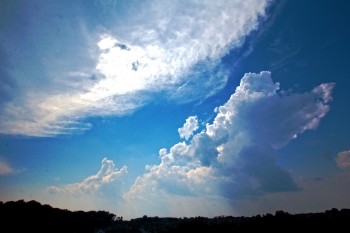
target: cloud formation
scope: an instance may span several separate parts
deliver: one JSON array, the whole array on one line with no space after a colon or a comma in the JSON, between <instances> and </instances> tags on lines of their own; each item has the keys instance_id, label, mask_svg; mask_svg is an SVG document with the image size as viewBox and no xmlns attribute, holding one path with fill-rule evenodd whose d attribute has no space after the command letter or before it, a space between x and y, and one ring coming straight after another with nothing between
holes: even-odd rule
<instances>
[{"instance_id":1,"label":"cloud formation","mask_svg":"<svg viewBox=\"0 0 350 233\"><path fill-rule=\"evenodd\" d=\"M140 6L122 9L130 9L119 15L115 23L107 21L107 17L97 17L94 27L89 27L83 23L75 24L77 20L71 16L81 15L80 22L84 22L84 16L73 3L68 11L61 11L60 3L55 3L55 7L41 7L32 18L32 27L26 27L28 39L21 44L21 54L31 54L30 60L16 61L21 57L10 49L18 45L9 38L4 38L6 50L13 55L14 65L4 72L15 81L18 94L6 99L0 106L0 133L34 136L54 136L58 134L68 134L87 129L91 126L81 120L88 116L121 115L132 112L152 99L153 93L164 93L167 98L180 102L206 98L219 90L225 85L228 75L226 71L218 66L218 60L232 49L241 46L246 36L258 27L259 19L265 16L265 10L269 2L250 0L244 1L237 0L233 1L173 1L169 2L157 1L143 1ZM52 25L59 25L61 36L57 39L52 31ZM41 18L64 14L58 19L42 22ZM38 34L43 36L40 40L36 40ZM105 25L115 25L106 29ZM63 49L65 55L60 55Z\"/></svg>"},{"instance_id":2,"label":"cloud formation","mask_svg":"<svg viewBox=\"0 0 350 233\"><path fill-rule=\"evenodd\" d=\"M178 129L178 132L181 138L185 138L183 139L188 140L198 128L198 121L197 116L191 116L187 118L186 121L182 127Z\"/></svg>"},{"instance_id":3,"label":"cloud formation","mask_svg":"<svg viewBox=\"0 0 350 233\"><path fill-rule=\"evenodd\" d=\"M16 169L15 171L7 162L0 159L0 176L9 175L16 173Z\"/></svg>"},{"instance_id":4,"label":"cloud formation","mask_svg":"<svg viewBox=\"0 0 350 233\"><path fill-rule=\"evenodd\" d=\"M127 173L127 167L123 166L121 169L117 169L113 161L105 158L101 161L101 167L97 174L88 177L82 181L78 183L70 184L60 187L52 186L46 189L51 193L71 194L90 193L99 190L103 186L111 183L117 180L123 176Z\"/></svg>"},{"instance_id":5,"label":"cloud formation","mask_svg":"<svg viewBox=\"0 0 350 233\"><path fill-rule=\"evenodd\" d=\"M339 168L344 169L350 169L350 150L346 151L339 152L336 158L336 162Z\"/></svg>"},{"instance_id":6,"label":"cloud formation","mask_svg":"<svg viewBox=\"0 0 350 233\"><path fill-rule=\"evenodd\" d=\"M299 190L290 173L276 164L277 150L285 146L291 141L307 130L316 129L322 119L330 109L331 94L334 84L330 83L321 85L306 93L294 93L286 95L279 91L279 84L272 81L270 72L264 71L260 73L246 73L234 93L226 103L215 110L217 114L212 124L207 124L204 130L194 135L188 143L180 142L171 147L169 151L162 148L159 153L160 163L156 165L146 166L147 173L138 177L128 193L123 196L129 200L151 200L179 196L199 196L207 198L221 197L228 201L241 197L260 195L277 192Z\"/></svg>"}]
</instances>

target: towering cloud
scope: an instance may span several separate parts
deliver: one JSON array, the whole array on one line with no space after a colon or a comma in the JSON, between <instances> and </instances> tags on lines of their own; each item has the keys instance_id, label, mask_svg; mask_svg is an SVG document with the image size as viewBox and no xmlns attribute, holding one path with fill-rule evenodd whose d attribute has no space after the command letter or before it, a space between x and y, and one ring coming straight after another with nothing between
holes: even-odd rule
<instances>
[{"instance_id":1,"label":"towering cloud","mask_svg":"<svg viewBox=\"0 0 350 233\"><path fill-rule=\"evenodd\" d=\"M279 84L272 81L270 72L264 71L260 73L249 73L245 74L235 92L226 103L215 110L217 114L212 124L207 124L204 130L194 135L188 143L184 142L177 143L168 150L160 149L160 164L146 167L147 172L143 175L138 177L135 183L124 197L131 200L145 200L165 199L171 196L175 197L184 196L199 196L207 198L223 197L227 200L233 200L239 197L261 195L275 192L297 190L298 186L294 182L290 173L276 164L277 150L288 144L291 140L296 138L306 130L315 129L329 110L329 103L334 84L322 84L309 92L284 95L279 90Z\"/></svg>"}]
</instances>

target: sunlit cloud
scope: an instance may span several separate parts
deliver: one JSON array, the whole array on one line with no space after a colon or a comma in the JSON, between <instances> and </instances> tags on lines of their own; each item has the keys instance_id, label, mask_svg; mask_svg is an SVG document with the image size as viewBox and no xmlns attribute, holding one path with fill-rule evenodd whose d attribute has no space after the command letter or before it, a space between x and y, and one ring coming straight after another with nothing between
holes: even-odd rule
<instances>
[{"instance_id":1,"label":"sunlit cloud","mask_svg":"<svg viewBox=\"0 0 350 233\"><path fill-rule=\"evenodd\" d=\"M55 186L48 187L47 190L49 193L56 194L63 194L72 195L86 193L93 193L97 191L106 185L110 184L119 179L127 173L127 167L123 166L121 169L117 169L113 161L106 158L104 158L101 163L101 167L97 174L90 176L86 178L82 181L78 183L64 185L59 187Z\"/></svg>"},{"instance_id":2,"label":"sunlit cloud","mask_svg":"<svg viewBox=\"0 0 350 233\"><path fill-rule=\"evenodd\" d=\"M276 163L277 150L282 148L305 131L316 129L322 119L330 109L329 104L334 83L322 84L309 92L284 95L279 92L279 84L272 81L270 72L265 71L260 73L247 73L241 80L240 84L227 102L216 109L216 117L211 124L207 124L205 129L194 135L189 142L180 142L171 147L169 151L165 148L160 150L159 155L161 160L159 164L146 166L146 173L138 177L129 191L124 194L124 198L136 202L157 200L180 196L184 197L200 196L204 198L219 198L223 202L231 202L238 198L259 196L277 192L286 192L300 190L291 174ZM191 205L190 201L186 204Z\"/></svg>"},{"instance_id":3,"label":"sunlit cloud","mask_svg":"<svg viewBox=\"0 0 350 233\"><path fill-rule=\"evenodd\" d=\"M178 129L178 130L180 137L185 139L188 140L199 127L198 124L198 120L196 116L191 116L187 118L186 121L182 127Z\"/></svg>"},{"instance_id":4,"label":"sunlit cloud","mask_svg":"<svg viewBox=\"0 0 350 233\"><path fill-rule=\"evenodd\" d=\"M184 2L176 1L166 2L158 1L142 3L143 7L137 7L138 14L131 14L127 12L118 19L118 27L105 29L102 25L106 22L97 22L93 30L82 24L72 25L65 21L59 23L66 36L60 39L39 30L50 30L50 25L37 21L36 33L46 35L39 41L33 40L42 57L33 57L30 66L17 66L7 73L18 82L16 99L9 98L1 105L0 124L0 133L34 136L54 136L60 134L69 134L88 129L92 126L83 119L93 116L123 115L134 111L150 101L154 93L164 93L164 98L181 102L200 100L216 93L226 85L228 72L218 65L220 59L232 49L240 47L247 35L258 28L259 22L265 15L265 10L270 1L238 1L188 1ZM56 52L64 49L67 53L62 54ZM49 44L46 48L41 48L41 44ZM23 80L34 80L32 84ZM39 85L33 85L36 81Z\"/></svg>"}]
</instances>

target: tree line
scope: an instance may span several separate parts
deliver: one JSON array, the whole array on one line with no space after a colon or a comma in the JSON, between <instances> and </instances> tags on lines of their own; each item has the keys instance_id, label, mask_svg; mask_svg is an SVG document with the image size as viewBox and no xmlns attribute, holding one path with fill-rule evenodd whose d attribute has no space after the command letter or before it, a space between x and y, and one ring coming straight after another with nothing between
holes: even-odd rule
<instances>
[{"instance_id":1,"label":"tree line","mask_svg":"<svg viewBox=\"0 0 350 233\"><path fill-rule=\"evenodd\" d=\"M247 232L258 231L283 232L311 230L314 231L318 230L335 232L347 229L350 222L350 209L343 209L339 210L335 208L319 213L312 213L290 214L281 210L271 214L258 215L250 217L245 217L221 216L210 218L200 216L188 218L174 218L170 217L166 218L144 216L140 218L125 220L121 217L117 217L115 214L104 211L72 211L55 208L48 205L43 205L35 201L26 202L22 200L17 201L0 202L0 232L8 233L13 232L74 232L99 233L150 232L155 233L178 232Z\"/></svg>"}]
</instances>

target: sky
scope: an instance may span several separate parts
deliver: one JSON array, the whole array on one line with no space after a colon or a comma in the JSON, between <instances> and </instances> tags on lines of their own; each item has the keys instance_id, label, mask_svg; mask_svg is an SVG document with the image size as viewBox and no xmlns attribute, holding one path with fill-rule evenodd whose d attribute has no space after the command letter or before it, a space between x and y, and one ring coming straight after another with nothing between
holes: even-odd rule
<instances>
[{"instance_id":1,"label":"sky","mask_svg":"<svg viewBox=\"0 0 350 233\"><path fill-rule=\"evenodd\" d=\"M74 210L106 210L128 219L145 215L165 217L205 216L210 217L222 215L249 216L283 210L291 213L316 212L334 208L350 208L350 139L349 107L350 27L349 2L345 0L283 0L177 1L99 0L88 1L20 0L4 0L0 5L0 201L21 200L35 200L60 208Z\"/></svg>"}]
</instances>

